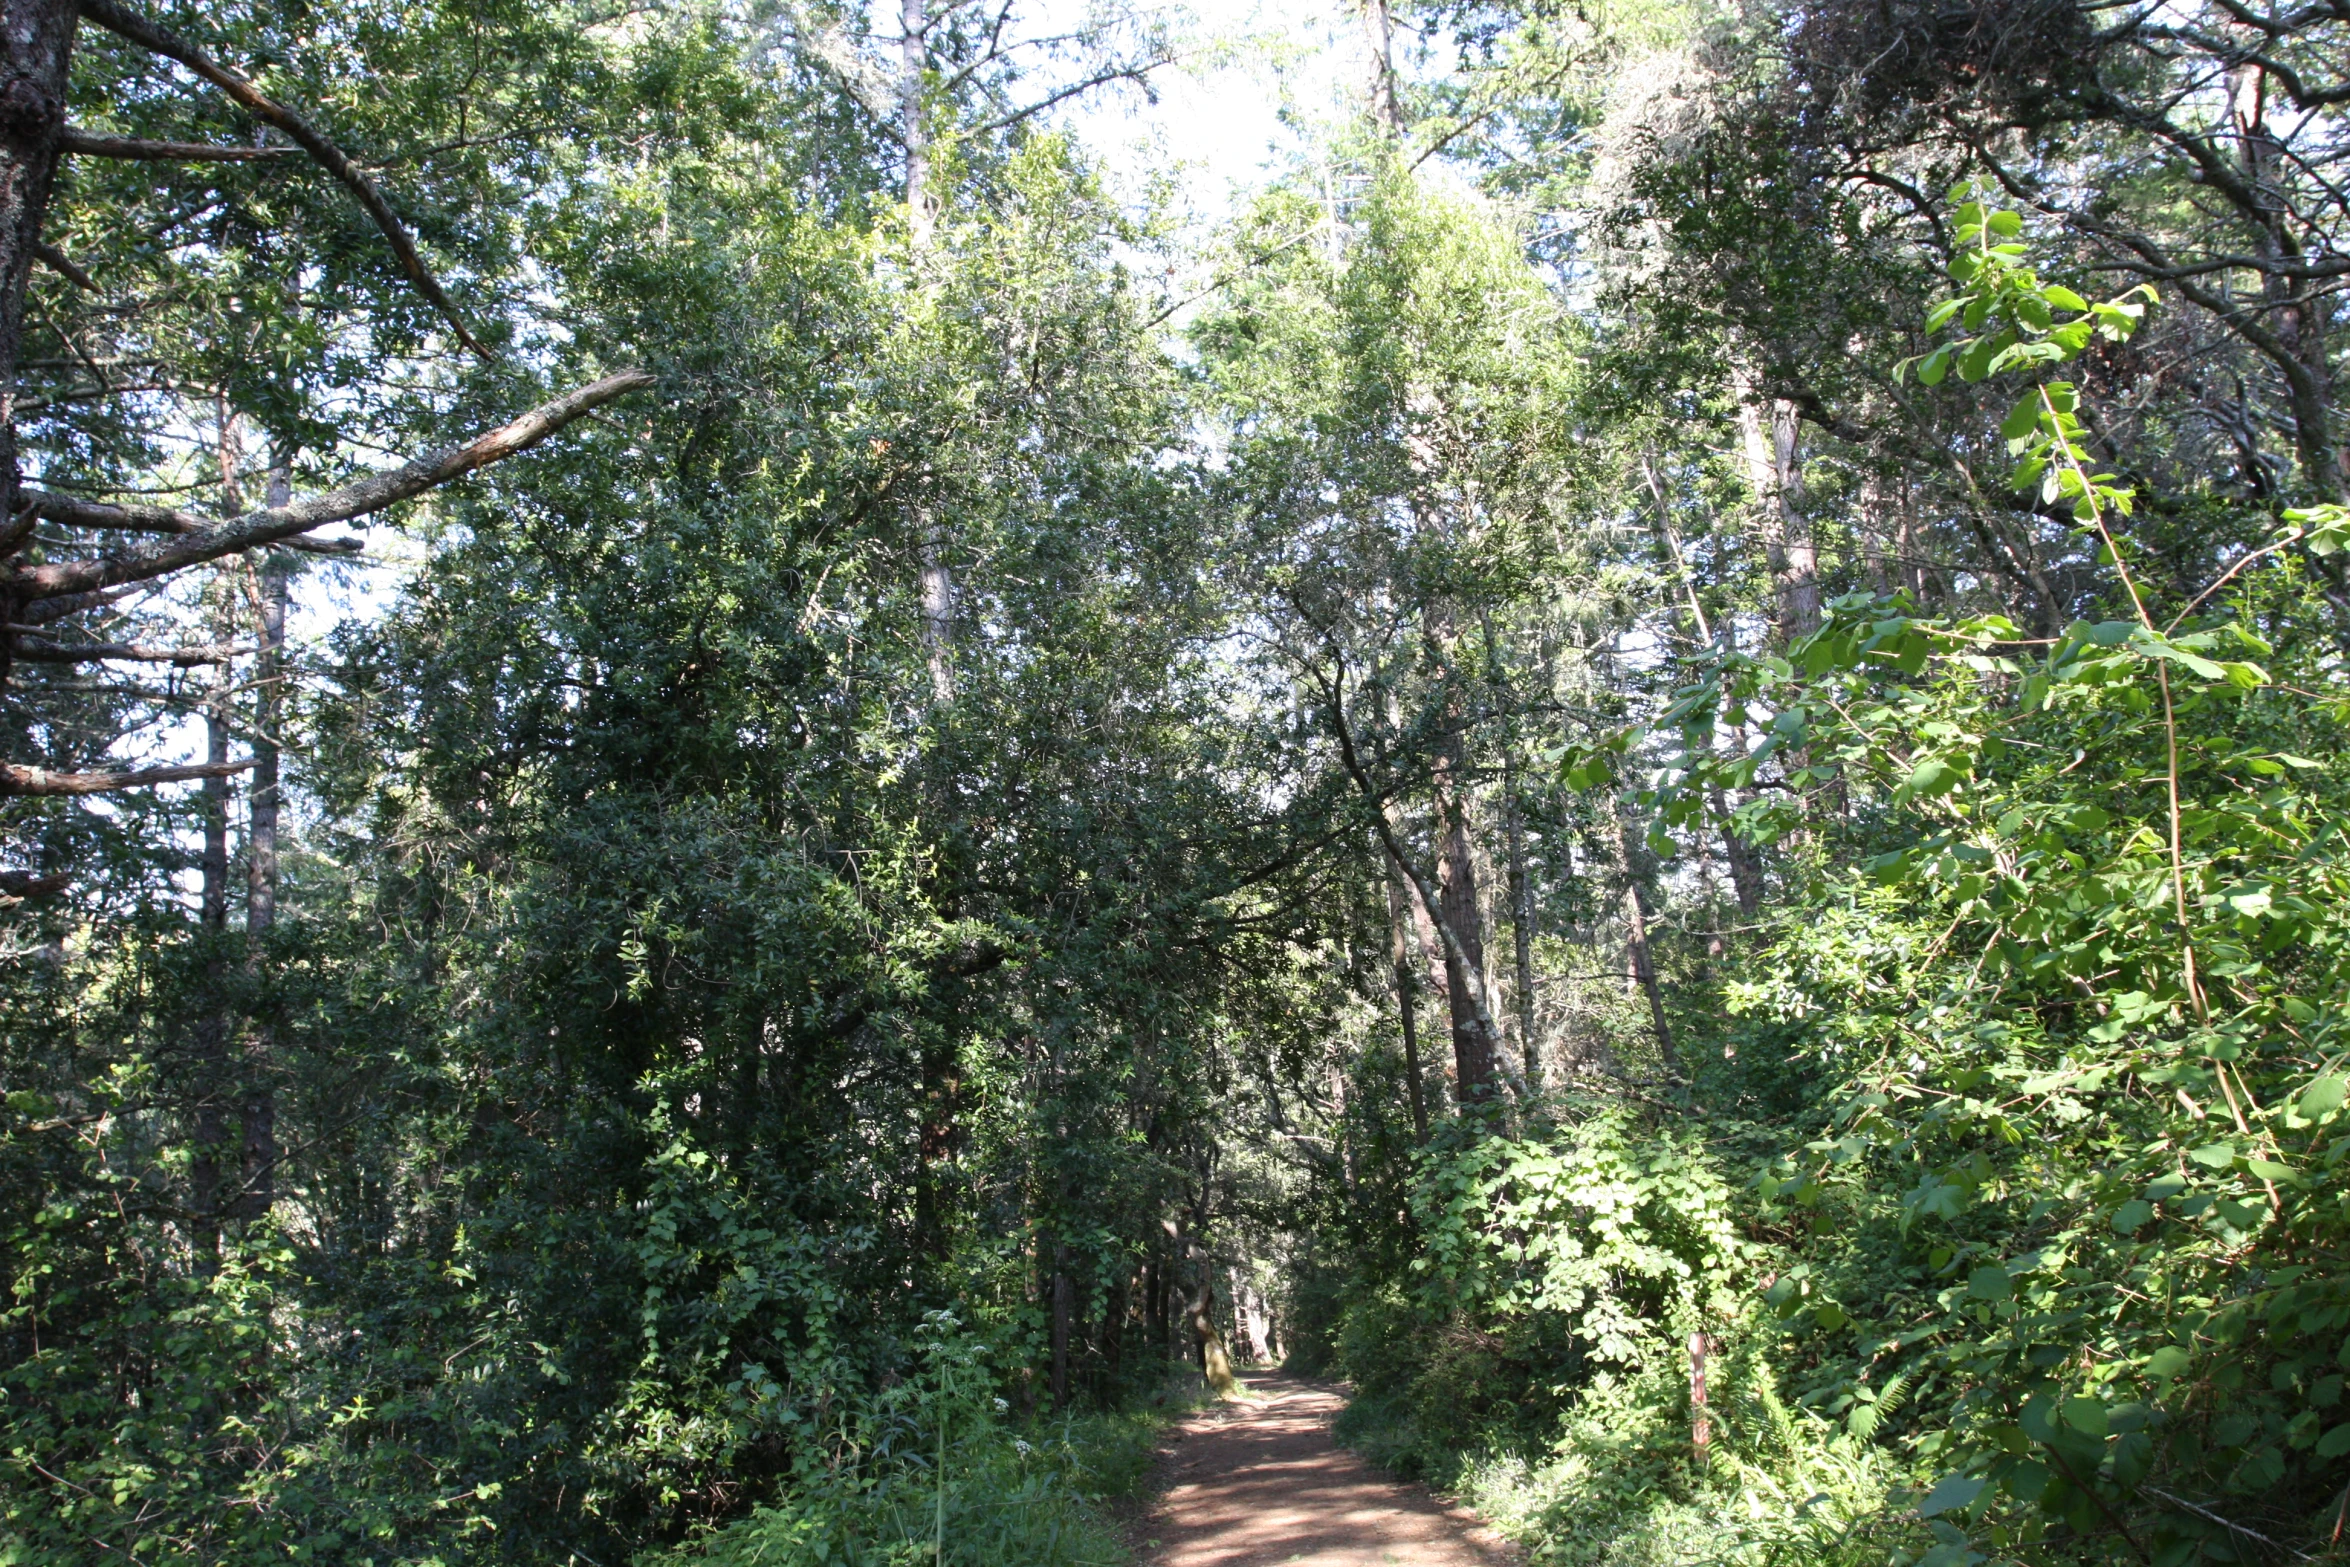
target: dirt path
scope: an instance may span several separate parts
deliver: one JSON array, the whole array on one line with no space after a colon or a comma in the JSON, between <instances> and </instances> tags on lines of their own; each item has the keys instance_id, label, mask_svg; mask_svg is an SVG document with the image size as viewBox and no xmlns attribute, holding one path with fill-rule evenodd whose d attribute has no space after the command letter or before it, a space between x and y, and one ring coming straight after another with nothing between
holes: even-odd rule
<instances>
[{"instance_id":1,"label":"dirt path","mask_svg":"<svg viewBox=\"0 0 2350 1567\"><path fill-rule=\"evenodd\" d=\"M1344 1399L1328 1387L1271 1374L1249 1379L1250 1399L1203 1411L1180 1425L1163 1461L1166 1491L1143 1525L1144 1561L1154 1567L1501 1567L1517 1559L1464 1512L1444 1506L1422 1490L1386 1479L1332 1440L1331 1424Z\"/></svg>"}]
</instances>

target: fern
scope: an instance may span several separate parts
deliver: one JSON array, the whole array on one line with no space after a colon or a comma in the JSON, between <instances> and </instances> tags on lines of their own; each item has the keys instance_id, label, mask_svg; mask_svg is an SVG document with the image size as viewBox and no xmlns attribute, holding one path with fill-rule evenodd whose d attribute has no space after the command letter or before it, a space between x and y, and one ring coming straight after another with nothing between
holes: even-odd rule
<instances>
[{"instance_id":1,"label":"fern","mask_svg":"<svg viewBox=\"0 0 2350 1567\"><path fill-rule=\"evenodd\" d=\"M1872 1440L1885 1418L1896 1412L1914 1383L1914 1371L1904 1371L1894 1376L1872 1402L1858 1404L1847 1418L1848 1430L1856 1442L1864 1444Z\"/></svg>"}]
</instances>

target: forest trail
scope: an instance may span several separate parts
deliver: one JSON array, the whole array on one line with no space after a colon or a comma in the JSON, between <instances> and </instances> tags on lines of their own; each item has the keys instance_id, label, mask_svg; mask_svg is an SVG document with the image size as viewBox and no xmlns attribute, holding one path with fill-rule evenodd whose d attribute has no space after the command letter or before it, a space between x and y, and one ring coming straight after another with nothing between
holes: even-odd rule
<instances>
[{"instance_id":1,"label":"forest trail","mask_svg":"<svg viewBox=\"0 0 2350 1567\"><path fill-rule=\"evenodd\" d=\"M1168 1486L1144 1524L1148 1567L1452 1567L1504 1567L1518 1559L1463 1511L1447 1508L1422 1489L1389 1480L1335 1442L1331 1429L1344 1397L1327 1386L1273 1373L1247 1380L1250 1398L1204 1410L1179 1425L1168 1458Z\"/></svg>"}]
</instances>

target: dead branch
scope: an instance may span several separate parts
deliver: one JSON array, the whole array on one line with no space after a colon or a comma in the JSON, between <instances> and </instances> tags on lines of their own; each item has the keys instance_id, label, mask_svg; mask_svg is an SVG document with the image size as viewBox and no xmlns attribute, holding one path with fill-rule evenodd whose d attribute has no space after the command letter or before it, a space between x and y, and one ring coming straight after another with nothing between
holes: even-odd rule
<instances>
[{"instance_id":1,"label":"dead branch","mask_svg":"<svg viewBox=\"0 0 2350 1567\"><path fill-rule=\"evenodd\" d=\"M283 506L260 509L194 530L173 544L117 556L47 564L23 569L0 581L19 603L90 593L149 580L206 562L286 540L312 529L376 512L520 452L597 407L654 383L649 372L630 370L607 377L539 407L464 444L435 450L395 469L381 471L331 492ZM164 513L166 508L139 508L142 513Z\"/></svg>"},{"instance_id":2,"label":"dead branch","mask_svg":"<svg viewBox=\"0 0 2350 1567\"><path fill-rule=\"evenodd\" d=\"M252 769L254 759L227 763L81 772L58 772L18 764L0 763L0 796L79 796L182 781L227 776Z\"/></svg>"}]
</instances>

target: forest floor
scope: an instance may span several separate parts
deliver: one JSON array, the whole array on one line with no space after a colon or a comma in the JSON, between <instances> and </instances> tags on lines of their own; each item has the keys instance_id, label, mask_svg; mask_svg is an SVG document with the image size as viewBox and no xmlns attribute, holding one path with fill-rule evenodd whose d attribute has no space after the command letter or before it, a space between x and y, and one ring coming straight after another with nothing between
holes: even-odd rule
<instances>
[{"instance_id":1,"label":"forest floor","mask_svg":"<svg viewBox=\"0 0 2350 1567\"><path fill-rule=\"evenodd\" d=\"M1203 1409L1172 1429L1160 1457L1160 1497L1139 1525L1140 1559L1151 1567L1507 1567L1519 1558L1464 1510L1448 1507L1424 1490L1388 1479L1334 1441L1331 1427L1345 1397L1331 1386L1275 1373L1244 1379L1248 1397Z\"/></svg>"}]
</instances>

